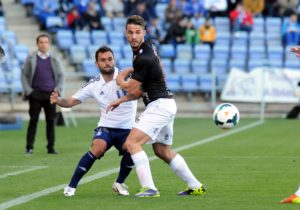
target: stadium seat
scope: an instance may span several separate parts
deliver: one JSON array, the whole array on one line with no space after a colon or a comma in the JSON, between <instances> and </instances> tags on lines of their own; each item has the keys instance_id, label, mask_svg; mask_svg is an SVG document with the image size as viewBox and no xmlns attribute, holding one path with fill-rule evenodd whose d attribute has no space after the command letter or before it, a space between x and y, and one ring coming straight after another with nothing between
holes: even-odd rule
<instances>
[{"instance_id":1,"label":"stadium seat","mask_svg":"<svg viewBox=\"0 0 300 210\"><path fill-rule=\"evenodd\" d=\"M100 47L102 45L108 45L109 41L108 40L107 33L106 31L98 30L92 30L91 33L91 38L92 42L94 45L98 45Z\"/></svg>"},{"instance_id":2,"label":"stadium seat","mask_svg":"<svg viewBox=\"0 0 300 210\"><path fill-rule=\"evenodd\" d=\"M85 46L81 45L72 45L70 48L70 63L73 64L81 64L86 58L87 60L87 55Z\"/></svg>"},{"instance_id":3,"label":"stadium seat","mask_svg":"<svg viewBox=\"0 0 300 210\"><path fill-rule=\"evenodd\" d=\"M58 30L56 34L56 42L59 48L59 49L64 50L69 50L72 45L74 45L74 41L73 34L71 30Z\"/></svg>"},{"instance_id":4,"label":"stadium seat","mask_svg":"<svg viewBox=\"0 0 300 210\"><path fill-rule=\"evenodd\" d=\"M252 59L265 59L266 57L266 51L265 46L261 45L255 45L257 46L253 45L252 47L250 44L249 54L249 58Z\"/></svg>"},{"instance_id":5,"label":"stadium seat","mask_svg":"<svg viewBox=\"0 0 300 210\"><path fill-rule=\"evenodd\" d=\"M182 84L182 91L186 93L191 93L199 91L200 87L199 89L199 80L198 75L192 74L185 74L181 76Z\"/></svg>"},{"instance_id":6,"label":"stadium seat","mask_svg":"<svg viewBox=\"0 0 300 210\"><path fill-rule=\"evenodd\" d=\"M99 70L93 59L86 59L82 62L82 66L84 77L87 81L88 80L91 78L92 78L99 74Z\"/></svg>"},{"instance_id":7,"label":"stadium seat","mask_svg":"<svg viewBox=\"0 0 300 210\"><path fill-rule=\"evenodd\" d=\"M181 75L188 74L186 73L191 73L191 70L190 61L185 59L175 59L174 62L174 67L173 65L174 71L175 73Z\"/></svg>"},{"instance_id":8,"label":"stadium seat","mask_svg":"<svg viewBox=\"0 0 300 210\"><path fill-rule=\"evenodd\" d=\"M234 58L236 59L231 59L229 62L229 71L233 68L237 68L241 70L246 71L246 58L242 59L243 58Z\"/></svg>"},{"instance_id":9,"label":"stadium seat","mask_svg":"<svg viewBox=\"0 0 300 210\"><path fill-rule=\"evenodd\" d=\"M213 84L213 82L211 74L202 74L204 75L200 75L199 78L199 87L200 91L205 92L211 92Z\"/></svg>"},{"instance_id":10,"label":"stadium seat","mask_svg":"<svg viewBox=\"0 0 300 210\"><path fill-rule=\"evenodd\" d=\"M133 55L132 49L130 45L126 45L122 47L122 50L123 58L130 59L132 59Z\"/></svg>"},{"instance_id":11,"label":"stadium seat","mask_svg":"<svg viewBox=\"0 0 300 210\"><path fill-rule=\"evenodd\" d=\"M18 44L20 45L15 45L14 48L14 53L17 60L22 64L24 63L29 53L29 47L26 45L22 45Z\"/></svg>"},{"instance_id":12,"label":"stadium seat","mask_svg":"<svg viewBox=\"0 0 300 210\"><path fill-rule=\"evenodd\" d=\"M230 32L225 32L219 33L219 32L217 33L216 42L215 40L216 45L220 45L229 46L231 44L232 40L232 36Z\"/></svg>"},{"instance_id":13,"label":"stadium seat","mask_svg":"<svg viewBox=\"0 0 300 210\"><path fill-rule=\"evenodd\" d=\"M161 44L159 49L159 53L161 58L165 58L174 59L176 56L176 52L174 46L171 44Z\"/></svg>"},{"instance_id":14,"label":"stadium seat","mask_svg":"<svg viewBox=\"0 0 300 210\"><path fill-rule=\"evenodd\" d=\"M282 22L280 17L266 17L265 23L266 29L266 33L269 34L280 34L281 28L281 26Z\"/></svg>"},{"instance_id":15,"label":"stadium seat","mask_svg":"<svg viewBox=\"0 0 300 210\"><path fill-rule=\"evenodd\" d=\"M8 93L9 91L9 86L8 82L6 78L5 71L3 69L2 65L0 65L0 93Z\"/></svg>"},{"instance_id":16,"label":"stadium seat","mask_svg":"<svg viewBox=\"0 0 300 210\"><path fill-rule=\"evenodd\" d=\"M218 33L223 32L230 32L230 21L229 17L215 17L214 22L215 28L216 26L216 30Z\"/></svg>"},{"instance_id":17,"label":"stadium seat","mask_svg":"<svg viewBox=\"0 0 300 210\"><path fill-rule=\"evenodd\" d=\"M224 45L220 45L218 44L214 46L213 51L213 59L218 60L216 59L228 60L228 59L230 55L230 50L229 46Z\"/></svg>"},{"instance_id":18,"label":"stadium seat","mask_svg":"<svg viewBox=\"0 0 300 210\"><path fill-rule=\"evenodd\" d=\"M263 17L255 17L253 20L254 23L253 26L251 33L254 33L259 32L264 33L265 29L265 21Z\"/></svg>"},{"instance_id":19,"label":"stadium seat","mask_svg":"<svg viewBox=\"0 0 300 210\"><path fill-rule=\"evenodd\" d=\"M278 68L282 68L283 66L283 60L281 59L270 59L269 58L268 63L270 67Z\"/></svg>"},{"instance_id":20,"label":"stadium seat","mask_svg":"<svg viewBox=\"0 0 300 210\"><path fill-rule=\"evenodd\" d=\"M169 59L161 59L161 62L163 70L165 73L166 74L171 74L173 72L173 68L172 61Z\"/></svg>"},{"instance_id":21,"label":"stadium seat","mask_svg":"<svg viewBox=\"0 0 300 210\"><path fill-rule=\"evenodd\" d=\"M189 60L193 59L193 50L191 45L183 44L178 44L176 48L176 51L177 59L185 59Z\"/></svg>"},{"instance_id":22,"label":"stadium seat","mask_svg":"<svg viewBox=\"0 0 300 210\"><path fill-rule=\"evenodd\" d=\"M113 27L114 31L118 32L119 33L124 34L126 22L126 18L120 17L114 17L112 20Z\"/></svg>"},{"instance_id":23,"label":"stadium seat","mask_svg":"<svg viewBox=\"0 0 300 210\"><path fill-rule=\"evenodd\" d=\"M194 28L199 29L204 23L205 19L201 17L197 17L193 16L191 19L191 20L193 24Z\"/></svg>"},{"instance_id":24,"label":"stadium seat","mask_svg":"<svg viewBox=\"0 0 300 210\"><path fill-rule=\"evenodd\" d=\"M299 59L296 59L292 60L286 60L284 64L284 68L287 68L292 70L299 71L300 69L300 61Z\"/></svg>"},{"instance_id":25,"label":"stadium seat","mask_svg":"<svg viewBox=\"0 0 300 210\"><path fill-rule=\"evenodd\" d=\"M264 67L268 65L268 61L265 59L249 59L248 64L248 71L251 71L255 68L260 67Z\"/></svg>"},{"instance_id":26,"label":"stadium seat","mask_svg":"<svg viewBox=\"0 0 300 210\"><path fill-rule=\"evenodd\" d=\"M232 39L232 45L248 46L246 45L248 45L249 37L248 33L244 31L237 31L239 32L235 32Z\"/></svg>"},{"instance_id":27,"label":"stadium seat","mask_svg":"<svg viewBox=\"0 0 300 210\"><path fill-rule=\"evenodd\" d=\"M130 67L132 67L132 59L121 59L117 62L118 64L119 69L124 69Z\"/></svg>"},{"instance_id":28,"label":"stadium seat","mask_svg":"<svg viewBox=\"0 0 300 210\"><path fill-rule=\"evenodd\" d=\"M204 44L200 45L202 44L198 45L197 44L194 48L194 59L201 60L210 60L211 58L211 49L209 45Z\"/></svg>"},{"instance_id":29,"label":"stadium seat","mask_svg":"<svg viewBox=\"0 0 300 210\"><path fill-rule=\"evenodd\" d=\"M227 59L213 59L211 62L211 70L215 72L216 75L223 74L227 74L228 65L227 64Z\"/></svg>"},{"instance_id":30,"label":"stadium seat","mask_svg":"<svg viewBox=\"0 0 300 210\"><path fill-rule=\"evenodd\" d=\"M115 60L118 62L119 59L123 59L122 51L122 47L124 46L114 44L112 45L110 45L110 47L114 53Z\"/></svg>"},{"instance_id":31,"label":"stadium seat","mask_svg":"<svg viewBox=\"0 0 300 210\"><path fill-rule=\"evenodd\" d=\"M102 16L101 18L101 22L105 29L105 31L109 32L113 30L114 30L112 20L110 17L106 16Z\"/></svg>"},{"instance_id":32,"label":"stadium seat","mask_svg":"<svg viewBox=\"0 0 300 210\"><path fill-rule=\"evenodd\" d=\"M282 46L282 41L281 34L276 32L271 32L273 33L267 33L266 36L266 42L267 46Z\"/></svg>"},{"instance_id":33,"label":"stadium seat","mask_svg":"<svg viewBox=\"0 0 300 210\"><path fill-rule=\"evenodd\" d=\"M95 45L91 45L87 46L87 55L89 59L91 59L95 60L95 54L98 49L100 46L93 44Z\"/></svg>"},{"instance_id":34,"label":"stadium seat","mask_svg":"<svg viewBox=\"0 0 300 210\"><path fill-rule=\"evenodd\" d=\"M268 46L267 53L268 59L271 60L283 60L283 47L281 46Z\"/></svg>"},{"instance_id":35,"label":"stadium seat","mask_svg":"<svg viewBox=\"0 0 300 210\"><path fill-rule=\"evenodd\" d=\"M53 33L58 32L56 31L65 26L64 21L62 17L58 16L50 16L46 18L46 30Z\"/></svg>"},{"instance_id":36,"label":"stadium seat","mask_svg":"<svg viewBox=\"0 0 300 210\"><path fill-rule=\"evenodd\" d=\"M193 59L191 63L191 67L192 73L199 75L203 74L204 73L208 73L209 67L209 63L207 59Z\"/></svg>"},{"instance_id":37,"label":"stadium seat","mask_svg":"<svg viewBox=\"0 0 300 210\"><path fill-rule=\"evenodd\" d=\"M124 33L120 31L112 31L108 33L108 39L110 44L118 45L122 46L126 44L125 39Z\"/></svg>"},{"instance_id":38,"label":"stadium seat","mask_svg":"<svg viewBox=\"0 0 300 210\"><path fill-rule=\"evenodd\" d=\"M157 3L155 7L155 11L159 19L160 19L164 20L165 18L165 11L168 5L169 4L163 3Z\"/></svg>"},{"instance_id":39,"label":"stadium seat","mask_svg":"<svg viewBox=\"0 0 300 210\"><path fill-rule=\"evenodd\" d=\"M18 44L18 40L16 35L15 32L11 31L5 31L1 33L1 37L3 41L8 43L10 45L14 45Z\"/></svg>"},{"instance_id":40,"label":"stadium seat","mask_svg":"<svg viewBox=\"0 0 300 210\"><path fill-rule=\"evenodd\" d=\"M219 91L223 90L223 89L228 78L228 74L223 74L221 75L216 75L216 87L217 91Z\"/></svg>"},{"instance_id":41,"label":"stadium seat","mask_svg":"<svg viewBox=\"0 0 300 210\"><path fill-rule=\"evenodd\" d=\"M75 41L77 45L82 45L87 47L87 46L91 45L91 39L90 32L86 31L82 31L84 30L80 31L75 31L74 34Z\"/></svg>"},{"instance_id":42,"label":"stadium seat","mask_svg":"<svg viewBox=\"0 0 300 210\"><path fill-rule=\"evenodd\" d=\"M250 33L249 38L249 44L250 48L252 46L265 46L265 37L266 37L264 32L260 31L254 32L254 31Z\"/></svg>"},{"instance_id":43,"label":"stadium seat","mask_svg":"<svg viewBox=\"0 0 300 210\"><path fill-rule=\"evenodd\" d=\"M243 45L233 45L231 49L231 58L234 59L238 59L245 60L247 57L248 56L247 51L247 47Z\"/></svg>"},{"instance_id":44,"label":"stadium seat","mask_svg":"<svg viewBox=\"0 0 300 210\"><path fill-rule=\"evenodd\" d=\"M172 92L176 93L181 91L181 76L177 74L169 74L165 76L167 77L166 78L167 86Z\"/></svg>"}]
</instances>

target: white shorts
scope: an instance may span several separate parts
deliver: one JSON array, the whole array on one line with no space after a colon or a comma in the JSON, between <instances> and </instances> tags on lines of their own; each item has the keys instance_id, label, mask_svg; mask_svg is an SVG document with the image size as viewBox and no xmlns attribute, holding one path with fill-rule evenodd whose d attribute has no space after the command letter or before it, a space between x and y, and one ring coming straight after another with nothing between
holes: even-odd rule
<instances>
[{"instance_id":1,"label":"white shorts","mask_svg":"<svg viewBox=\"0 0 300 210\"><path fill-rule=\"evenodd\" d=\"M151 144L156 142L161 143L167 145L172 145L173 139L173 125L175 117L177 111L177 107L174 99L159 98L161 99L156 100L152 102L147 105L145 110L138 118L135 123L133 127L138 129L142 131L152 138L146 143Z\"/></svg>"}]
</instances>

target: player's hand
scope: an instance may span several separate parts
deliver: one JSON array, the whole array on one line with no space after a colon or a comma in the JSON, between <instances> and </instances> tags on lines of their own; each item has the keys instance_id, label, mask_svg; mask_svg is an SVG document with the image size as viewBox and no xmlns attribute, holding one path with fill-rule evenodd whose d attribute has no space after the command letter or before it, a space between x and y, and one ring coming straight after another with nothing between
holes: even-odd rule
<instances>
[{"instance_id":1,"label":"player's hand","mask_svg":"<svg viewBox=\"0 0 300 210\"><path fill-rule=\"evenodd\" d=\"M300 47L298 46L294 47L292 47L290 48L291 52L292 52L298 57L300 57Z\"/></svg>"},{"instance_id":2,"label":"player's hand","mask_svg":"<svg viewBox=\"0 0 300 210\"><path fill-rule=\"evenodd\" d=\"M110 112L108 111L113 111L115 109L120 105L121 101L120 100L116 100L114 101L110 104L108 106L106 110L106 113Z\"/></svg>"},{"instance_id":3,"label":"player's hand","mask_svg":"<svg viewBox=\"0 0 300 210\"><path fill-rule=\"evenodd\" d=\"M52 104L56 104L58 100L58 96L59 98L58 94L59 96L58 91L57 92L56 90L52 92L50 96L50 103Z\"/></svg>"}]
</instances>

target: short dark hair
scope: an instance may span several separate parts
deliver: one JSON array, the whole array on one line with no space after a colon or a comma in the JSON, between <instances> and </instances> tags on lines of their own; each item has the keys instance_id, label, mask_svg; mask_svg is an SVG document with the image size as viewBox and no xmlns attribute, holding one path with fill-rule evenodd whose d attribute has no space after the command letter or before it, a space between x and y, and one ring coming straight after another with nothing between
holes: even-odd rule
<instances>
[{"instance_id":1,"label":"short dark hair","mask_svg":"<svg viewBox=\"0 0 300 210\"><path fill-rule=\"evenodd\" d=\"M138 15L131 15L133 16L129 16L126 22L126 27L130 24L142 26L143 29L147 28L146 27L146 23L144 19L142 19L144 18Z\"/></svg>"},{"instance_id":2,"label":"short dark hair","mask_svg":"<svg viewBox=\"0 0 300 210\"><path fill-rule=\"evenodd\" d=\"M36 43L38 43L40 38L44 37L48 38L49 41L51 41L50 38L50 36L46 34L39 34L36 39Z\"/></svg>"},{"instance_id":3,"label":"short dark hair","mask_svg":"<svg viewBox=\"0 0 300 210\"><path fill-rule=\"evenodd\" d=\"M97 62L98 54L100 53L111 52L114 58L114 54L112 50L112 49L107 46L102 46L100 47L99 47L95 53L95 59Z\"/></svg>"}]
</instances>

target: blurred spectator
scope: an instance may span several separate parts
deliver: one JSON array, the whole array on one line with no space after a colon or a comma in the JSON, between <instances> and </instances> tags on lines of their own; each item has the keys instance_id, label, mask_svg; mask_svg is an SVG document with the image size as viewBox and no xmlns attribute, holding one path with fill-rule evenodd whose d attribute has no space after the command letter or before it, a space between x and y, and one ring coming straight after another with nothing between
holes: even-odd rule
<instances>
[{"instance_id":1,"label":"blurred spectator","mask_svg":"<svg viewBox=\"0 0 300 210\"><path fill-rule=\"evenodd\" d=\"M164 43L170 43L170 42L175 45L180 44L182 44L186 42L185 38L185 34L187 23L187 22L185 18L181 17L178 21L172 24L169 28L167 32L166 36L164 40Z\"/></svg>"},{"instance_id":2,"label":"blurred spectator","mask_svg":"<svg viewBox=\"0 0 300 210\"><path fill-rule=\"evenodd\" d=\"M297 0L277 0L279 11L279 16L290 16L291 14L296 12L296 9L298 5L299 1Z\"/></svg>"},{"instance_id":3,"label":"blurred spectator","mask_svg":"<svg viewBox=\"0 0 300 210\"><path fill-rule=\"evenodd\" d=\"M107 16L112 18L115 17L123 17L124 15L124 4L122 0L106 0L104 4L104 8L106 15Z\"/></svg>"},{"instance_id":4,"label":"blurred spectator","mask_svg":"<svg viewBox=\"0 0 300 210\"><path fill-rule=\"evenodd\" d=\"M189 0L180 0L178 5L179 9L180 7L182 11L184 17L190 18L194 16L195 14L194 8L192 2Z\"/></svg>"},{"instance_id":5,"label":"blurred spectator","mask_svg":"<svg viewBox=\"0 0 300 210\"><path fill-rule=\"evenodd\" d=\"M165 11L165 21L167 25L166 27L171 27L169 26L176 22L179 15L182 15L182 13L181 9L177 7L176 2L176 0L170 0L168 5Z\"/></svg>"},{"instance_id":6,"label":"blurred spectator","mask_svg":"<svg viewBox=\"0 0 300 210\"><path fill-rule=\"evenodd\" d=\"M191 45L194 46L198 44L199 40L199 35L198 31L194 26L192 21L190 19L187 24L186 29L185 35L186 43Z\"/></svg>"},{"instance_id":7,"label":"blurred spectator","mask_svg":"<svg viewBox=\"0 0 300 210\"><path fill-rule=\"evenodd\" d=\"M227 0L228 7L227 10L228 16L230 13L230 12L236 8L237 4L238 4L243 0Z\"/></svg>"},{"instance_id":8,"label":"blurred spectator","mask_svg":"<svg viewBox=\"0 0 300 210\"><path fill-rule=\"evenodd\" d=\"M242 4L241 3L236 6L236 9L232 10L230 13L230 18L233 29L234 32L241 31L245 31L249 32L252 30L253 24L253 19L251 13L245 10Z\"/></svg>"},{"instance_id":9,"label":"blurred spectator","mask_svg":"<svg viewBox=\"0 0 300 210\"><path fill-rule=\"evenodd\" d=\"M278 7L277 0L265 0L265 7L263 13L264 16L271 17L278 16Z\"/></svg>"},{"instance_id":10,"label":"blurred spectator","mask_svg":"<svg viewBox=\"0 0 300 210\"><path fill-rule=\"evenodd\" d=\"M158 0L147 0L145 1L146 3L146 7L148 12L150 13L151 17L156 18L158 17L156 13L156 10L155 9L158 2Z\"/></svg>"},{"instance_id":11,"label":"blurred spectator","mask_svg":"<svg viewBox=\"0 0 300 210\"><path fill-rule=\"evenodd\" d=\"M73 0L74 4L75 4L80 15L83 15L86 11L88 7L89 2L93 0Z\"/></svg>"},{"instance_id":12,"label":"blurred spectator","mask_svg":"<svg viewBox=\"0 0 300 210\"><path fill-rule=\"evenodd\" d=\"M84 25L83 21L80 15L76 6L74 6L67 14L67 23L68 27L74 30L79 29L83 29Z\"/></svg>"},{"instance_id":13,"label":"blurred spectator","mask_svg":"<svg viewBox=\"0 0 300 210\"><path fill-rule=\"evenodd\" d=\"M46 25L46 21L48 17L58 15L59 11L59 4L57 0L36 0L34 6L34 14L38 20L40 25L40 29L45 29Z\"/></svg>"},{"instance_id":14,"label":"blurred spectator","mask_svg":"<svg viewBox=\"0 0 300 210\"><path fill-rule=\"evenodd\" d=\"M60 10L60 11L62 14L62 16L65 16L71 9L74 5L73 0L59 0Z\"/></svg>"},{"instance_id":15,"label":"blurred spectator","mask_svg":"<svg viewBox=\"0 0 300 210\"><path fill-rule=\"evenodd\" d=\"M192 3L192 5L194 9L194 16L192 16L196 18L199 17L203 17L207 15L207 12L205 8L204 9L204 4L205 0L190 0Z\"/></svg>"},{"instance_id":16,"label":"blurred spectator","mask_svg":"<svg viewBox=\"0 0 300 210\"><path fill-rule=\"evenodd\" d=\"M207 17L204 23L199 29L199 38L201 42L201 43L210 45L211 49L213 48L216 38L216 30L214 26L212 24L210 19L208 18Z\"/></svg>"},{"instance_id":17,"label":"blurred spectator","mask_svg":"<svg viewBox=\"0 0 300 210\"><path fill-rule=\"evenodd\" d=\"M136 7L137 1L138 0L123 0L124 8L124 15L127 16L131 13L132 10Z\"/></svg>"},{"instance_id":18,"label":"blurred spectator","mask_svg":"<svg viewBox=\"0 0 300 210\"><path fill-rule=\"evenodd\" d=\"M300 35L300 26L298 22L297 21L297 16L294 12L294 14L291 14L289 20L284 22L282 28L282 34L283 42L284 46L294 45L298 45L300 40L299 41Z\"/></svg>"},{"instance_id":19,"label":"blurred spectator","mask_svg":"<svg viewBox=\"0 0 300 210\"><path fill-rule=\"evenodd\" d=\"M204 3L204 7L208 13L209 13L210 17L222 16L226 16L227 9L228 8L227 1L228 0L205 0Z\"/></svg>"},{"instance_id":20,"label":"blurred spectator","mask_svg":"<svg viewBox=\"0 0 300 210\"><path fill-rule=\"evenodd\" d=\"M2 6L2 1L0 0L0 16L4 16L5 12L4 14L3 4Z\"/></svg>"},{"instance_id":21,"label":"blurred spectator","mask_svg":"<svg viewBox=\"0 0 300 210\"><path fill-rule=\"evenodd\" d=\"M95 7L95 4L92 0L90 3L89 1L88 7L84 15L84 19L86 24L88 25L90 30L104 30L104 28L101 22L101 19L99 11L97 11Z\"/></svg>"},{"instance_id":22,"label":"blurred spectator","mask_svg":"<svg viewBox=\"0 0 300 210\"><path fill-rule=\"evenodd\" d=\"M158 26L158 20L157 18L153 18L151 21L151 23L147 28L148 35L148 39L152 41L152 43L154 43L156 47L159 47L159 44L163 41L162 37L161 32Z\"/></svg>"},{"instance_id":23,"label":"blurred spectator","mask_svg":"<svg viewBox=\"0 0 300 210\"><path fill-rule=\"evenodd\" d=\"M252 16L256 16L262 14L262 13L264 9L264 1L266 0L243 0L243 3L245 10L249 11L252 15Z\"/></svg>"},{"instance_id":24,"label":"blurred spectator","mask_svg":"<svg viewBox=\"0 0 300 210\"><path fill-rule=\"evenodd\" d=\"M139 0L136 5L136 6L131 12L129 15L138 15L142 17L146 21L147 25L150 24L151 17L150 13L147 9L146 7L146 3L144 1L140 0Z\"/></svg>"}]
</instances>

